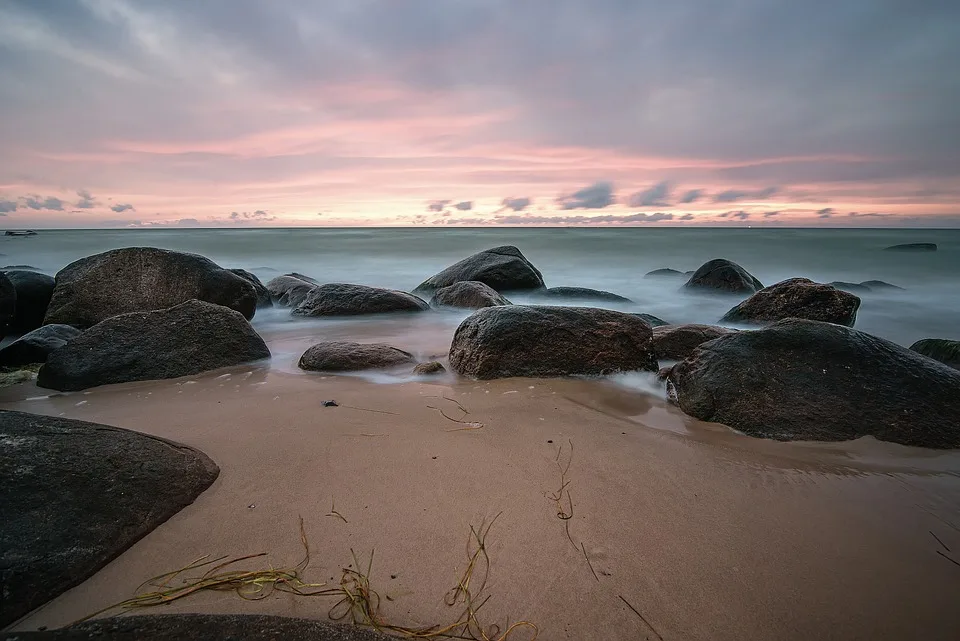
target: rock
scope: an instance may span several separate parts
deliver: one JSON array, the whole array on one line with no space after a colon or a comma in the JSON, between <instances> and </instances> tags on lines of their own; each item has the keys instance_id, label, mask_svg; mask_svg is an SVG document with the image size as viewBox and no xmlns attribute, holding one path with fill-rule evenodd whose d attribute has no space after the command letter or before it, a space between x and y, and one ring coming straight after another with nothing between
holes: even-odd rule
<instances>
[{"instance_id":1,"label":"rock","mask_svg":"<svg viewBox=\"0 0 960 641\"><path fill-rule=\"evenodd\" d=\"M861 300L855 295L838 289L830 285L816 283L806 278L793 278L781 282L761 290L726 313L720 322L752 324L765 324L789 318L799 318L853 326Z\"/></svg>"},{"instance_id":2,"label":"rock","mask_svg":"<svg viewBox=\"0 0 960 641\"><path fill-rule=\"evenodd\" d=\"M763 288L762 283L738 264L725 259L714 259L704 264L693 273L683 287L689 290L709 290L713 291L740 294L744 293L751 294Z\"/></svg>"},{"instance_id":3,"label":"rock","mask_svg":"<svg viewBox=\"0 0 960 641\"><path fill-rule=\"evenodd\" d=\"M112 317L96 325L49 355L38 375L38 386L65 391L74 391L105 384L173 378L269 358L270 353L263 341L241 314L223 306L196 300L192 300L168 309L124 314Z\"/></svg>"},{"instance_id":4,"label":"rock","mask_svg":"<svg viewBox=\"0 0 960 641\"><path fill-rule=\"evenodd\" d=\"M194 501L216 478L220 470L205 454L182 444L110 426L11 411L0 411L0 437L5 453L0 459L0 562L3 596L0 602L0 626L7 625L66 590L82 582L159 525Z\"/></svg>"},{"instance_id":5,"label":"rock","mask_svg":"<svg viewBox=\"0 0 960 641\"><path fill-rule=\"evenodd\" d=\"M624 297L607 291L578 287L554 287L535 291L532 296L537 299L549 300L554 299L580 301L597 301L610 302L629 303L634 302Z\"/></svg>"},{"instance_id":6,"label":"rock","mask_svg":"<svg viewBox=\"0 0 960 641\"><path fill-rule=\"evenodd\" d=\"M397 312L421 312L429 309L429 305L421 299L411 294L394 290L351 284L330 283L318 286L311 289L304 300L292 311L294 315L311 317L330 316L358 315Z\"/></svg>"},{"instance_id":7,"label":"rock","mask_svg":"<svg viewBox=\"0 0 960 641\"><path fill-rule=\"evenodd\" d=\"M37 232L32 230L5 230L5 236L15 236L19 237L28 236L33 236L37 235Z\"/></svg>"},{"instance_id":8,"label":"rock","mask_svg":"<svg viewBox=\"0 0 960 641\"><path fill-rule=\"evenodd\" d=\"M480 281L461 281L437 290L430 302L430 307L449 307L473 309L502 305L508 305L512 303L495 290Z\"/></svg>"},{"instance_id":9,"label":"rock","mask_svg":"<svg viewBox=\"0 0 960 641\"><path fill-rule=\"evenodd\" d=\"M907 243L905 244L901 244L890 246L885 248L886 251L907 251L911 252L926 251L937 251L938 247L936 243Z\"/></svg>"},{"instance_id":10,"label":"rock","mask_svg":"<svg viewBox=\"0 0 960 641\"><path fill-rule=\"evenodd\" d=\"M276 304L285 307L296 307L304 300L311 289L319 284L316 280L298 273L292 273L276 277L269 281L266 286Z\"/></svg>"},{"instance_id":11,"label":"rock","mask_svg":"<svg viewBox=\"0 0 960 641\"><path fill-rule=\"evenodd\" d=\"M273 308L273 303L272 298L270 293L259 278L254 274L246 270L238 268L228 270L243 278L253 286L256 293L257 299L256 305L257 309L266 308Z\"/></svg>"},{"instance_id":12,"label":"rock","mask_svg":"<svg viewBox=\"0 0 960 641\"><path fill-rule=\"evenodd\" d=\"M14 367L36 363L46 362L48 354L80 335L82 331L69 325L54 324L45 325L25 334L0 350L0 366L9 367Z\"/></svg>"},{"instance_id":13,"label":"rock","mask_svg":"<svg viewBox=\"0 0 960 641\"><path fill-rule=\"evenodd\" d=\"M909 349L930 358L945 364L955 369L960 369L960 341L943 339L924 339L914 343Z\"/></svg>"},{"instance_id":14,"label":"rock","mask_svg":"<svg viewBox=\"0 0 960 641\"><path fill-rule=\"evenodd\" d=\"M420 363L413 368L413 375L424 376L438 375L446 373L446 369L439 361L432 361L428 362Z\"/></svg>"},{"instance_id":15,"label":"rock","mask_svg":"<svg viewBox=\"0 0 960 641\"><path fill-rule=\"evenodd\" d=\"M365 344L341 341L330 341L316 344L307 349L301 357L298 364L300 368L309 371L334 372L346 372L385 368L416 363L416 359L409 353L386 344Z\"/></svg>"},{"instance_id":16,"label":"rock","mask_svg":"<svg viewBox=\"0 0 960 641\"><path fill-rule=\"evenodd\" d=\"M16 313L16 289L12 281L2 272L0 272L0 338L5 336L10 326L14 321Z\"/></svg>"},{"instance_id":17,"label":"rock","mask_svg":"<svg viewBox=\"0 0 960 641\"><path fill-rule=\"evenodd\" d=\"M684 273L670 268L664 268L660 269L656 269L646 273L642 278L679 278L685 275Z\"/></svg>"},{"instance_id":18,"label":"rock","mask_svg":"<svg viewBox=\"0 0 960 641\"><path fill-rule=\"evenodd\" d=\"M48 324L62 323L81 328L91 327L103 320L120 314L165 309L195 298L236 310L249 320L254 316L257 298L255 288L244 279L201 256L154 248L134 247L113 250L78 260L64 268L57 275L55 288L43 323Z\"/></svg>"},{"instance_id":19,"label":"rock","mask_svg":"<svg viewBox=\"0 0 960 641\"><path fill-rule=\"evenodd\" d=\"M649 314L643 313L635 313L631 314L642 319L648 323L651 327L655 327L669 325L669 323L655 316Z\"/></svg>"},{"instance_id":20,"label":"rock","mask_svg":"<svg viewBox=\"0 0 960 641\"><path fill-rule=\"evenodd\" d=\"M55 278L35 271L17 270L4 271L6 276L14 285L17 295L16 313L11 328L15 332L28 332L41 326L43 321L55 287Z\"/></svg>"},{"instance_id":21,"label":"rock","mask_svg":"<svg viewBox=\"0 0 960 641\"><path fill-rule=\"evenodd\" d=\"M75 624L65 628L35 632L19 632L0 637L6 641L89 641L93 639L100 641L203 641L216 640L275 641L279 639L286 641L393 641L395 637L358 626L311 619L292 618L268 615L240 614L155 614L98 619Z\"/></svg>"},{"instance_id":22,"label":"rock","mask_svg":"<svg viewBox=\"0 0 960 641\"><path fill-rule=\"evenodd\" d=\"M960 372L886 340L841 325L791 318L763 329L724 336L701 345L690 357L674 366L667 377L682 411L702 420L723 423L749 435L782 440L809 440L836 441L854 439L868 435L898 444L938 448L959 448L960 440Z\"/></svg>"},{"instance_id":23,"label":"rock","mask_svg":"<svg viewBox=\"0 0 960 641\"><path fill-rule=\"evenodd\" d=\"M597 308L513 305L481 309L463 321L454 334L449 357L451 366L459 374L479 379L489 379L519 376L534 377L551 377L575 375L604 375L624 371L657 371L657 362L651 351L652 330L646 322L633 315Z\"/></svg>"},{"instance_id":24,"label":"rock","mask_svg":"<svg viewBox=\"0 0 960 641\"><path fill-rule=\"evenodd\" d=\"M861 286L870 288L870 290L881 290L885 289L892 290L904 290L904 288L879 280L868 280L860 283Z\"/></svg>"},{"instance_id":25,"label":"rock","mask_svg":"<svg viewBox=\"0 0 960 641\"><path fill-rule=\"evenodd\" d=\"M686 324L682 325L665 325L653 327L652 349L655 356L659 359L681 360L688 357L697 347L703 343L728 334L737 332L737 330L718 326L697 324Z\"/></svg>"},{"instance_id":26,"label":"rock","mask_svg":"<svg viewBox=\"0 0 960 641\"><path fill-rule=\"evenodd\" d=\"M872 291L869 285L852 283L841 281L834 281L829 283L829 285L838 289L856 294L865 293L869 293Z\"/></svg>"},{"instance_id":27,"label":"rock","mask_svg":"<svg viewBox=\"0 0 960 641\"><path fill-rule=\"evenodd\" d=\"M29 265L17 264L19 265L8 265L1 268L0 269L4 270L19 270L36 271L40 271L39 268Z\"/></svg>"},{"instance_id":28,"label":"rock","mask_svg":"<svg viewBox=\"0 0 960 641\"><path fill-rule=\"evenodd\" d=\"M413 292L417 294L429 295L438 289L462 281L479 281L500 292L542 289L544 285L541 273L523 255L518 248L511 246L502 246L486 250L473 255L447 268L423 282Z\"/></svg>"}]
</instances>

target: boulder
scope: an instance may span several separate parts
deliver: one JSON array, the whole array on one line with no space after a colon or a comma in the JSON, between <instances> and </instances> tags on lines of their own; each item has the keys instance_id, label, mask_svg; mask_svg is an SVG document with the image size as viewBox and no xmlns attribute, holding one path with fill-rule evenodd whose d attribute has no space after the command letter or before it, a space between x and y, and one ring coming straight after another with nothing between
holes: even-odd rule
<instances>
[{"instance_id":1,"label":"boulder","mask_svg":"<svg viewBox=\"0 0 960 641\"><path fill-rule=\"evenodd\" d=\"M234 268L229 271L243 278L253 286L256 293L257 299L256 305L257 309L266 308L273 308L273 303L272 298L270 293L259 278L254 274L244 269Z\"/></svg>"},{"instance_id":2,"label":"boulder","mask_svg":"<svg viewBox=\"0 0 960 641\"><path fill-rule=\"evenodd\" d=\"M701 420L723 423L749 435L782 440L842 441L872 435L878 439L906 445L940 448L960 448L960 372L886 340L841 325L790 318L763 329L727 335L701 345L691 356L668 371L668 394L674 394L681 410Z\"/></svg>"},{"instance_id":3,"label":"boulder","mask_svg":"<svg viewBox=\"0 0 960 641\"><path fill-rule=\"evenodd\" d=\"M604 375L624 371L657 371L657 362L651 351L652 330L646 322L636 316L615 311L596 308L513 305L481 309L464 320L455 332L450 351L450 364L457 373L477 379L489 379L521 376L530 377L551 377L577 375Z\"/></svg>"},{"instance_id":4,"label":"boulder","mask_svg":"<svg viewBox=\"0 0 960 641\"><path fill-rule=\"evenodd\" d=\"M276 304L285 307L296 307L304 300L311 289L320 284L314 279L298 273L291 273L276 277L269 281L266 286Z\"/></svg>"},{"instance_id":5,"label":"boulder","mask_svg":"<svg viewBox=\"0 0 960 641\"><path fill-rule=\"evenodd\" d=\"M409 353L386 344L365 344L341 341L330 341L316 344L307 349L301 357L298 364L300 368L309 371L334 372L346 372L385 368L416 363L416 359Z\"/></svg>"},{"instance_id":6,"label":"boulder","mask_svg":"<svg viewBox=\"0 0 960 641\"><path fill-rule=\"evenodd\" d=\"M223 306L196 300L191 300L177 306L157 311L128 313L112 317L96 325L50 354L38 374L37 385L63 391L74 391L105 384L173 378L269 358L270 353L264 342L240 313Z\"/></svg>"},{"instance_id":7,"label":"boulder","mask_svg":"<svg viewBox=\"0 0 960 641\"><path fill-rule=\"evenodd\" d=\"M50 353L80 335L83 331L68 325L53 324L42 326L22 336L0 350L0 366L12 367L45 362Z\"/></svg>"},{"instance_id":8,"label":"boulder","mask_svg":"<svg viewBox=\"0 0 960 641\"><path fill-rule=\"evenodd\" d=\"M714 259L704 264L693 273L683 287L689 290L700 290L739 294L751 294L763 288L762 283L738 264L725 259Z\"/></svg>"},{"instance_id":9,"label":"boulder","mask_svg":"<svg viewBox=\"0 0 960 641\"><path fill-rule=\"evenodd\" d=\"M635 313L631 314L642 319L648 323L651 327L655 327L668 325L671 324L657 317L650 314L642 313Z\"/></svg>"},{"instance_id":10,"label":"boulder","mask_svg":"<svg viewBox=\"0 0 960 641\"><path fill-rule=\"evenodd\" d=\"M197 299L224 306L239 312L247 319L254 317L257 299L254 287L244 279L201 256L148 247L133 247L113 250L78 260L64 268L57 275L55 288L43 323L48 324L62 323L81 328L90 327L105 319L121 314L165 309L193 299Z\"/></svg>"},{"instance_id":11,"label":"boulder","mask_svg":"<svg viewBox=\"0 0 960 641\"><path fill-rule=\"evenodd\" d=\"M960 371L960 341L943 339L923 339L912 344L909 349L930 358L938 361Z\"/></svg>"},{"instance_id":12,"label":"boulder","mask_svg":"<svg viewBox=\"0 0 960 641\"><path fill-rule=\"evenodd\" d=\"M554 287L535 291L532 296L537 299L544 300L598 301L605 302L632 303L631 299L606 291L579 287Z\"/></svg>"},{"instance_id":13,"label":"boulder","mask_svg":"<svg viewBox=\"0 0 960 641\"><path fill-rule=\"evenodd\" d=\"M13 323L16 313L16 306L17 300L15 287L12 281L2 272L0 272L0 338L4 337Z\"/></svg>"},{"instance_id":14,"label":"boulder","mask_svg":"<svg viewBox=\"0 0 960 641\"><path fill-rule=\"evenodd\" d=\"M861 286L870 288L871 291L876 290L904 290L904 288L879 280L868 280L860 283Z\"/></svg>"},{"instance_id":15,"label":"boulder","mask_svg":"<svg viewBox=\"0 0 960 641\"><path fill-rule=\"evenodd\" d=\"M3 272L13 284L17 294L17 301L15 317L11 325L12 330L19 333L28 332L41 326L43 321L55 287L55 279L51 276L34 271L20 270L11 270Z\"/></svg>"},{"instance_id":16,"label":"boulder","mask_svg":"<svg viewBox=\"0 0 960 641\"><path fill-rule=\"evenodd\" d=\"M680 360L686 358L701 344L714 339L738 331L733 329L718 326L698 324L686 324L682 325L665 325L653 327L652 350L655 356L660 359Z\"/></svg>"},{"instance_id":17,"label":"boulder","mask_svg":"<svg viewBox=\"0 0 960 641\"><path fill-rule=\"evenodd\" d=\"M642 278L679 278L684 276L684 273L670 268L664 268L660 269L656 269L646 273Z\"/></svg>"},{"instance_id":18,"label":"boulder","mask_svg":"<svg viewBox=\"0 0 960 641\"><path fill-rule=\"evenodd\" d=\"M398 312L421 312L429 309L429 305L421 299L411 294L399 291L352 284L331 283L313 287L302 302L293 311L293 315L310 317L359 315Z\"/></svg>"},{"instance_id":19,"label":"boulder","mask_svg":"<svg viewBox=\"0 0 960 641\"><path fill-rule=\"evenodd\" d=\"M891 246L885 248L886 251L897 251L918 252L937 251L938 247L936 243L908 243L904 244L899 244Z\"/></svg>"},{"instance_id":20,"label":"boulder","mask_svg":"<svg viewBox=\"0 0 960 641\"><path fill-rule=\"evenodd\" d=\"M502 246L483 251L464 259L426 280L415 289L414 293L421 295L429 295L438 289L462 281L479 281L500 292L542 289L544 285L542 275L533 264L529 262L516 246Z\"/></svg>"},{"instance_id":21,"label":"boulder","mask_svg":"<svg viewBox=\"0 0 960 641\"><path fill-rule=\"evenodd\" d=\"M799 318L853 326L861 300L858 296L829 285L817 283L805 278L792 278L763 289L730 310L724 315L720 322L751 324L765 324L788 318Z\"/></svg>"},{"instance_id":22,"label":"boulder","mask_svg":"<svg viewBox=\"0 0 960 641\"><path fill-rule=\"evenodd\" d=\"M447 371L443 364L437 361L429 361L431 362L418 363L413 370L413 374L419 376L430 376L443 374Z\"/></svg>"},{"instance_id":23,"label":"boulder","mask_svg":"<svg viewBox=\"0 0 960 641\"><path fill-rule=\"evenodd\" d=\"M5 453L0 458L0 562L3 596L0 600L0 626L7 625L66 590L82 582L166 520L188 505L215 480L220 470L206 455L186 445L110 426L11 411L0 411L0 437Z\"/></svg>"},{"instance_id":24,"label":"boulder","mask_svg":"<svg viewBox=\"0 0 960 641\"><path fill-rule=\"evenodd\" d=\"M868 285L864 284L860 284L841 281L834 281L829 283L829 285L838 289L856 294L869 293L873 290Z\"/></svg>"},{"instance_id":25,"label":"boulder","mask_svg":"<svg viewBox=\"0 0 960 641\"><path fill-rule=\"evenodd\" d=\"M430 307L451 307L469 309L474 309L502 305L508 305L512 303L489 286L478 281L461 281L449 286L438 289L430 301Z\"/></svg>"}]
</instances>

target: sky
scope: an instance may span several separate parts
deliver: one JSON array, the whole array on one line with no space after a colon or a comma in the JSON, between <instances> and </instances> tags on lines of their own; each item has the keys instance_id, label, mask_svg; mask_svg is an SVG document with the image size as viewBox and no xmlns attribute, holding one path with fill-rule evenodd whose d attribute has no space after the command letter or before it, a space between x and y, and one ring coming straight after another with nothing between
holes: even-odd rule
<instances>
[{"instance_id":1,"label":"sky","mask_svg":"<svg viewBox=\"0 0 960 641\"><path fill-rule=\"evenodd\" d=\"M0 228L484 225L707 225L960 227L960 1L938 0L321 0L0 0Z\"/></svg>"}]
</instances>

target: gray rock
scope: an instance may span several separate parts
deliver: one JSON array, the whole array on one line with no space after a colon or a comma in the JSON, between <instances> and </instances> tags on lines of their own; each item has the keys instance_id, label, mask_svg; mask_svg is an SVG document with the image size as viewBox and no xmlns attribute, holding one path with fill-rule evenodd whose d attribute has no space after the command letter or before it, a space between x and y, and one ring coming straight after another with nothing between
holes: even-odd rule
<instances>
[{"instance_id":1,"label":"gray rock","mask_svg":"<svg viewBox=\"0 0 960 641\"><path fill-rule=\"evenodd\" d=\"M701 344L714 339L738 331L733 329L718 326L698 324L686 324L682 325L665 325L653 327L652 350L658 359L680 360L688 357Z\"/></svg>"},{"instance_id":2,"label":"gray rock","mask_svg":"<svg viewBox=\"0 0 960 641\"><path fill-rule=\"evenodd\" d=\"M860 304L860 298L851 293L840 290L830 285L816 283L806 278L796 278L786 280L761 290L726 313L720 322L752 324L765 324L789 318L799 318L853 326Z\"/></svg>"},{"instance_id":3,"label":"gray rock","mask_svg":"<svg viewBox=\"0 0 960 641\"><path fill-rule=\"evenodd\" d=\"M413 372L414 375L423 376L428 376L444 374L447 370L439 361L431 361L429 362L419 363L414 367Z\"/></svg>"},{"instance_id":4,"label":"gray rock","mask_svg":"<svg viewBox=\"0 0 960 641\"><path fill-rule=\"evenodd\" d=\"M25 334L0 350L0 366L12 367L45 362L50 353L80 335L83 331L68 325L54 324L45 325Z\"/></svg>"},{"instance_id":5,"label":"gray rock","mask_svg":"<svg viewBox=\"0 0 960 641\"><path fill-rule=\"evenodd\" d=\"M5 336L14 320L16 313L16 290L14 284L4 273L0 272L0 338Z\"/></svg>"},{"instance_id":6,"label":"gray rock","mask_svg":"<svg viewBox=\"0 0 960 641\"><path fill-rule=\"evenodd\" d=\"M135 247L113 250L88 257L70 264L57 274L55 288L44 320L45 324L61 323L86 328L118 314L166 309L192 299L218 304L240 312L247 320L255 315L257 298L255 288L244 279L201 256L154 248Z\"/></svg>"},{"instance_id":7,"label":"gray rock","mask_svg":"<svg viewBox=\"0 0 960 641\"><path fill-rule=\"evenodd\" d=\"M229 269L229 271L243 278L253 286L255 290L257 298L256 309L267 308L273 308L273 303L272 298L270 293L258 277L254 274L246 270L238 268Z\"/></svg>"},{"instance_id":8,"label":"gray rock","mask_svg":"<svg viewBox=\"0 0 960 641\"><path fill-rule=\"evenodd\" d=\"M13 283L17 296L16 312L11 327L14 332L28 332L41 326L54 290L55 282L54 278L48 275L33 271L21 270L9 270L4 272L7 278Z\"/></svg>"},{"instance_id":9,"label":"gray rock","mask_svg":"<svg viewBox=\"0 0 960 641\"><path fill-rule=\"evenodd\" d=\"M869 285L853 283L841 281L833 281L829 283L829 285L838 289L856 294L870 293L872 291Z\"/></svg>"},{"instance_id":10,"label":"gray rock","mask_svg":"<svg viewBox=\"0 0 960 641\"><path fill-rule=\"evenodd\" d=\"M646 322L633 315L597 308L514 305L481 309L463 321L455 332L450 351L450 364L457 373L477 379L488 379L520 376L533 377L552 377L576 375L604 375L624 371L646 370L657 371L657 362L651 351L652 330Z\"/></svg>"},{"instance_id":11,"label":"gray rock","mask_svg":"<svg viewBox=\"0 0 960 641\"><path fill-rule=\"evenodd\" d=\"M886 251L895 251L918 252L937 251L938 247L936 243L909 243L905 244L901 244L890 246L885 248Z\"/></svg>"},{"instance_id":12,"label":"gray rock","mask_svg":"<svg viewBox=\"0 0 960 641\"><path fill-rule=\"evenodd\" d=\"M296 307L304 300L311 289L320 284L314 279L298 273L291 273L273 278L267 283L266 287L277 305L284 307Z\"/></svg>"},{"instance_id":13,"label":"gray rock","mask_svg":"<svg viewBox=\"0 0 960 641\"><path fill-rule=\"evenodd\" d=\"M663 268L650 271L643 276L643 278L679 278L684 276L684 273L670 268Z\"/></svg>"},{"instance_id":14,"label":"gray rock","mask_svg":"<svg viewBox=\"0 0 960 641\"><path fill-rule=\"evenodd\" d=\"M306 297L293 311L294 315L312 317L358 315L398 312L421 312L429 309L429 305L421 299L411 294L394 290L351 284L330 283L314 287L308 293Z\"/></svg>"},{"instance_id":15,"label":"gray rock","mask_svg":"<svg viewBox=\"0 0 960 641\"><path fill-rule=\"evenodd\" d=\"M500 292L542 289L544 285L542 275L533 264L529 262L516 246L500 246L483 251L464 259L426 280L415 289L414 293L428 296L438 289L462 281L479 281Z\"/></svg>"},{"instance_id":16,"label":"gray rock","mask_svg":"<svg viewBox=\"0 0 960 641\"><path fill-rule=\"evenodd\" d=\"M635 313L631 314L646 321L651 327L655 327L669 325L670 323L650 314L644 313Z\"/></svg>"},{"instance_id":17,"label":"gray rock","mask_svg":"<svg viewBox=\"0 0 960 641\"><path fill-rule=\"evenodd\" d=\"M698 419L726 424L748 435L783 440L841 441L872 435L878 439L907 445L937 448L960 448L960 372L889 341L840 325L791 318L759 330L736 333L702 344L690 357L674 366L668 374L668 394L674 394L681 409Z\"/></svg>"},{"instance_id":18,"label":"gray rock","mask_svg":"<svg viewBox=\"0 0 960 641\"><path fill-rule=\"evenodd\" d=\"M430 307L451 307L467 309L477 309L494 306L511 304L512 303L492 288L478 281L461 281L449 286L438 289L430 301Z\"/></svg>"},{"instance_id":19,"label":"gray rock","mask_svg":"<svg viewBox=\"0 0 960 641\"><path fill-rule=\"evenodd\" d=\"M535 291L531 296L536 299L550 300L595 301L608 302L629 303L634 302L627 298L607 291L578 287L554 287Z\"/></svg>"},{"instance_id":20,"label":"gray rock","mask_svg":"<svg viewBox=\"0 0 960 641\"><path fill-rule=\"evenodd\" d=\"M346 372L385 368L416 363L416 359L409 353L386 344L365 344L342 341L330 341L316 344L307 349L301 357L298 364L300 368L309 371L334 372Z\"/></svg>"},{"instance_id":21,"label":"gray rock","mask_svg":"<svg viewBox=\"0 0 960 641\"><path fill-rule=\"evenodd\" d=\"M943 339L923 339L912 344L909 349L920 354L938 361L960 371L960 341Z\"/></svg>"},{"instance_id":22,"label":"gray rock","mask_svg":"<svg viewBox=\"0 0 960 641\"><path fill-rule=\"evenodd\" d=\"M4 626L89 577L160 524L188 505L215 480L220 470L205 454L182 444L110 426L10 411L0 411L0 440L5 454L0 459L0 624Z\"/></svg>"},{"instance_id":23,"label":"gray rock","mask_svg":"<svg viewBox=\"0 0 960 641\"><path fill-rule=\"evenodd\" d=\"M38 374L37 385L63 391L72 391L112 383L173 378L269 358L270 353L263 341L241 314L223 306L196 300L192 300L168 309L124 314L105 320L50 354Z\"/></svg>"},{"instance_id":24,"label":"gray rock","mask_svg":"<svg viewBox=\"0 0 960 641\"><path fill-rule=\"evenodd\" d=\"M745 293L751 294L763 288L762 283L740 265L725 259L714 259L704 264L693 273L683 287L688 290L697 290L741 294Z\"/></svg>"},{"instance_id":25,"label":"gray rock","mask_svg":"<svg viewBox=\"0 0 960 641\"><path fill-rule=\"evenodd\" d=\"M879 290L904 290L904 288L879 280L868 280L860 283L860 286L867 287L872 291Z\"/></svg>"}]
</instances>

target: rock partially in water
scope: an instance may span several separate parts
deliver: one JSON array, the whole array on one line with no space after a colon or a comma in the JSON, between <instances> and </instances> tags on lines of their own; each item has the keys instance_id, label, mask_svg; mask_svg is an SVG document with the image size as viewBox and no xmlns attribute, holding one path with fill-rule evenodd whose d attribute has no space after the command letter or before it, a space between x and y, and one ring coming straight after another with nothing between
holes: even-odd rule
<instances>
[{"instance_id":1,"label":"rock partially in water","mask_svg":"<svg viewBox=\"0 0 960 641\"><path fill-rule=\"evenodd\" d=\"M432 361L428 362L420 363L414 367L413 372L414 375L423 376L431 376L440 375L446 373L446 369L443 364L437 361Z\"/></svg>"},{"instance_id":2,"label":"rock partially in water","mask_svg":"<svg viewBox=\"0 0 960 641\"><path fill-rule=\"evenodd\" d=\"M727 312L720 321L725 323L766 324L789 318L799 318L826 322L849 326L854 325L861 300L855 295L829 285L817 283L805 278L795 278L786 280L763 289Z\"/></svg>"},{"instance_id":3,"label":"rock partially in water","mask_svg":"<svg viewBox=\"0 0 960 641\"><path fill-rule=\"evenodd\" d=\"M272 308L273 304L271 295L269 291L258 277L254 274L246 270L238 268L234 268L229 270L233 273L243 278L254 287L257 297L257 301L256 305L257 309L266 308Z\"/></svg>"},{"instance_id":4,"label":"rock partially in water","mask_svg":"<svg viewBox=\"0 0 960 641\"><path fill-rule=\"evenodd\" d=\"M923 339L912 344L909 349L913 351L938 361L960 371L960 341L943 339Z\"/></svg>"},{"instance_id":5,"label":"rock partially in water","mask_svg":"<svg viewBox=\"0 0 960 641\"><path fill-rule=\"evenodd\" d=\"M738 330L713 325L693 324L686 324L682 325L665 325L653 327L652 349L658 359L680 360L686 358L699 346L703 343L734 332Z\"/></svg>"},{"instance_id":6,"label":"rock partially in water","mask_svg":"<svg viewBox=\"0 0 960 641\"><path fill-rule=\"evenodd\" d=\"M682 272L669 268L661 268L646 273L642 278L680 278L686 275Z\"/></svg>"},{"instance_id":7,"label":"rock partially in water","mask_svg":"<svg viewBox=\"0 0 960 641\"><path fill-rule=\"evenodd\" d=\"M429 305L421 299L409 293L393 290L353 284L330 283L314 287L308 292L306 298L292 311L294 315L312 317L361 315L400 312L421 312L429 309Z\"/></svg>"},{"instance_id":8,"label":"rock partially in water","mask_svg":"<svg viewBox=\"0 0 960 641\"><path fill-rule=\"evenodd\" d=\"M540 300L559 300L582 301L614 302L619 303L631 303L631 299L606 291L580 287L553 287L535 291L531 297Z\"/></svg>"},{"instance_id":9,"label":"rock partially in water","mask_svg":"<svg viewBox=\"0 0 960 641\"><path fill-rule=\"evenodd\" d=\"M49 304L55 287L55 279L51 276L34 271L22 270L7 270L3 273L13 283L17 295L16 312L11 327L12 331L23 333L36 329L42 325Z\"/></svg>"},{"instance_id":10,"label":"rock partially in water","mask_svg":"<svg viewBox=\"0 0 960 641\"><path fill-rule=\"evenodd\" d=\"M389 345L380 343L370 344L342 341L329 341L316 344L307 349L301 357L298 364L300 368L308 371L331 372L346 372L385 368L416 363L416 359L409 353Z\"/></svg>"},{"instance_id":11,"label":"rock partially in water","mask_svg":"<svg viewBox=\"0 0 960 641\"><path fill-rule=\"evenodd\" d=\"M740 265L725 259L714 259L704 264L693 273L683 287L688 290L710 291L714 292L738 294L751 294L763 288L763 284Z\"/></svg>"},{"instance_id":12,"label":"rock partially in water","mask_svg":"<svg viewBox=\"0 0 960 641\"><path fill-rule=\"evenodd\" d=\"M304 300L311 289L320 283L310 277L295 272L273 278L267 283L266 287L275 303L282 307L296 307Z\"/></svg>"},{"instance_id":13,"label":"rock partially in water","mask_svg":"<svg viewBox=\"0 0 960 641\"><path fill-rule=\"evenodd\" d=\"M544 284L541 272L514 246L500 246L480 252L462 260L426 280L413 291L417 294L428 296L438 289L462 281L479 281L500 292L542 289Z\"/></svg>"},{"instance_id":14,"label":"rock partially in water","mask_svg":"<svg viewBox=\"0 0 960 641\"><path fill-rule=\"evenodd\" d=\"M857 294L869 293L872 291L869 285L853 283L842 281L831 281L829 285L838 289L852 293Z\"/></svg>"},{"instance_id":15,"label":"rock partially in water","mask_svg":"<svg viewBox=\"0 0 960 641\"><path fill-rule=\"evenodd\" d=\"M466 309L476 309L501 305L508 305L512 303L491 287L479 281L461 281L454 284L437 290L430 302L430 307L450 307Z\"/></svg>"},{"instance_id":16,"label":"rock partially in water","mask_svg":"<svg viewBox=\"0 0 960 641\"><path fill-rule=\"evenodd\" d=\"M904 290L904 288L879 280L868 280L859 284L862 286L869 287L871 291L884 290Z\"/></svg>"},{"instance_id":17,"label":"rock partially in water","mask_svg":"<svg viewBox=\"0 0 960 641\"><path fill-rule=\"evenodd\" d=\"M886 251L924 252L937 251L938 247L936 243L907 243L905 244L899 244L891 246L885 248Z\"/></svg>"},{"instance_id":18,"label":"rock partially in water","mask_svg":"<svg viewBox=\"0 0 960 641\"><path fill-rule=\"evenodd\" d=\"M80 335L83 331L68 325L52 324L45 325L25 334L0 350L0 366L13 367L37 363L44 363L50 353Z\"/></svg>"}]
</instances>

